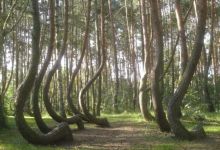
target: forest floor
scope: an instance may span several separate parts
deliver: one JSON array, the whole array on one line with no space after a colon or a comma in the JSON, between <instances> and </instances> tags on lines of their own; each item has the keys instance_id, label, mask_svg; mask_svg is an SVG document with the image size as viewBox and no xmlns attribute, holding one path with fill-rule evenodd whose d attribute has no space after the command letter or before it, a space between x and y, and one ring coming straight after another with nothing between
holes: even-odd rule
<instances>
[{"instance_id":1,"label":"forest floor","mask_svg":"<svg viewBox=\"0 0 220 150\"><path fill-rule=\"evenodd\" d=\"M190 142L186 141L184 142L176 140L172 136L172 134L161 133L153 127L148 126L146 130L146 126L144 123L122 122L117 123L112 123L112 128L88 128L83 131L75 132L73 135L75 139L75 146L80 149L110 149L108 150L115 149L119 149L117 150L126 149L175 149L190 150L194 149L203 150L211 150L211 149L215 150L220 149L220 135L209 134L207 139Z\"/></svg>"},{"instance_id":2,"label":"forest floor","mask_svg":"<svg viewBox=\"0 0 220 150\"><path fill-rule=\"evenodd\" d=\"M220 134L214 133L208 133L208 137L206 139L191 141L181 141L174 138L173 134L169 133L161 133L156 126L154 122L149 122L147 123L141 120L135 122L131 116L130 120L128 116L128 118L123 118L126 120L120 119L123 121L113 121L111 124L111 128L98 128L94 126L89 126L85 128L87 130L74 132L73 137L74 135L75 141L75 146L80 149L110 149L108 150L115 149L119 150L124 149L145 149L149 150L154 149L164 150L168 149L183 150L215 150L220 149ZM217 128L218 132L220 132L220 128Z\"/></svg>"},{"instance_id":3,"label":"forest floor","mask_svg":"<svg viewBox=\"0 0 220 150\"><path fill-rule=\"evenodd\" d=\"M85 124L85 130L80 131L76 130L76 126L72 124L74 142L70 144L70 143L61 145L51 146L41 147L43 146L35 146L27 143L20 135L15 127L13 118L10 119L9 122L12 126L10 130L0 131L0 150L50 150L54 149L59 150L69 149L78 150L92 150L90 149L99 150L117 150L129 149L160 150L215 150L220 149L220 133L219 114L212 115L211 119L216 121L207 124L204 126L208 136L206 139L190 141L182 141L175 139L171 133L161 133L158 128L155 122L144 122L139 114L122 114L118 115L104 115L109 119L111 126L110 128L101 128L91 124ZM184 123L188 128L192 128L195 124L191 121L184 121ZM35 124L33 118L26 118L31 126ZM50 119L46 119L49 124L53 123Z\"/></svg>"}]
</instances>

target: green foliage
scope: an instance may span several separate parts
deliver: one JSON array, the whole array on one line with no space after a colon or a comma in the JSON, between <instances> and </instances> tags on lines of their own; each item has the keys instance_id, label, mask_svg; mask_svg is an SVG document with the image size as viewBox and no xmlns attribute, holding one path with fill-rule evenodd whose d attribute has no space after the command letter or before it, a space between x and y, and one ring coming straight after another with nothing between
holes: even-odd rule
<instances>
[{"instance_id":1,"label":"green foliage","mask_svg":"<svg viewBox=\"0 0 220 150\"><path fill-rule=\"evenodd\" d=\"M13 87L11 86L9 86L9 88L4 98L4 107L6 114L10 116L10 115L14 115L14 110L13 112L14 108L14 97L13 99L14 95Z\"/></svg>"},{"instance_id":2,"label":"green foliage","mask_svg":"<svg viewBox=\"0 0 220 150\"><path fill-rule=\"evenodd\" d=\"M120 79L120 84L123 89L121 88L119 88L118 99L118 103L119 113L121 113L125 111L129 112L133 112L132 101L132 97L133 91L132 86L127 79L121 78ZM103 85L102 90L103 88L102 93L103 102L102 111L105 113L113 113L113 95L114 93L109 91L115 91L112 88L112 87L114 87L115 82L113 82L107 86ZM109 87L111 87L111 88L110 90Z\"/></svg>"},{"instance_id":3,"label":"green foliage","mask_svg":"<svg viewBox=\"0 0 220 150\"><path fill-rule=\"evenodd\" d=\"M200 112L204 110L204 105L202 102L201 104L200 93L197 91L192 87L191 86L188 90L187 94L185 96L183 103L183 111L184 115L191 116L189 115L195 114L193 115L197 114L202 113Z\"/></svg>"}]
</instances>

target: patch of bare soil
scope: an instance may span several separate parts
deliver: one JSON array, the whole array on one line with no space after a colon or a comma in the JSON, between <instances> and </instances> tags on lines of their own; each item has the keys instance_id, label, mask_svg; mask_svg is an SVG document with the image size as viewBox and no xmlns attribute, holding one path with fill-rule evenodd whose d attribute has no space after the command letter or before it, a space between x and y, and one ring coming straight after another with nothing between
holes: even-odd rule
<instances>
[{"instance_id":1,"label":"patch of bare soil","mask_svg":"<svg viewBox=\"0 0 220 150\"><path fill-rule=\"evenodd\" d=\"M102 150L107 149L111 150L118 149L118 150L125 149L153 149L158 148L163 149L163 147L169 149L169 144L171 148L187 150L195 149L204 150L212 150L220 149L220 135L208 135L209 137L207 139L189 142L187 141L179 141L173 138L173 135L159 132L155 127L149 126L146 123L120 122L117 123L111 123L111 128L101 128L89 125L88 127L86 124L86 129L82 131L73 131L74 142L75 140L74 145L70 146L79 149L93 149L97 150L101 149Z\"/></svg>"}]
</instances>

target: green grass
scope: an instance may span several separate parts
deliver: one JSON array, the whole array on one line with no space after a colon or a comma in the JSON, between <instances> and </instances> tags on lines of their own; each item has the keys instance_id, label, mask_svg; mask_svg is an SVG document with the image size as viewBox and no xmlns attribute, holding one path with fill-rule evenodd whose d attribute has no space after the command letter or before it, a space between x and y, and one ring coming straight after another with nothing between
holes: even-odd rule
<instances>
[{"instance_id":1,"label":"green grass","mask_svg":"<svg viewBox=\"0 0 220 150\"><path fill-rule=\"evenodd\" d=\"M125 113L117 114L103 114L102 117L106 117L107 118L112 122L119 122L117 121L124 122L129 122L127 121L138 122L136 123L140 122L143 122L144 120L141 115L142 114L136 113L131 113L123 112Z\"/></svg>"},{"instance_id":2,"label":"green grass","mask_svg":"<svg viewBox=\"0 0 220 150\"><path fill-rule=\"evenodd\" d=\"M146 144L140 145L132 145L130 149L144 149L161 150L165 150L188 149L199 149L205 146L209 147L211 145L206 145L205 141L191 141L193 142L185 141L179 141L172 137L172 134L160 133L158 128L155 122L148 122L145 129L146 135L145 140L146 138L147 148ZM8 117L9 129L0 129L0 150L55 150L63 150L68 148L60 146L54 147L56 146L37 146L29 144L19 133L16 128L15 122L13 117ZM108 118L111 123L118 122L126 122L141 123L145 123L140 114L134 113L123 113L121 114L105 114L102 116ZM204 126L205 130L208 134L214 135L218 135L220 138L220 124L218 124L220 121L220 113L215 113L213 114L206 114L205 118L208 120L216 120L216 122L212 122ZM27 116L26 120L31 127L36 128L35 122L33 118ZM195 123L191 121L184 120L184 124L190 129ZM48 124L53 125L56 123L48 117L44 118ZM75 147L71 147L71 149L76 150L80 148ZM76 128L76 126L72 124L71 128ZM211 141L213 139L208 139ZM89 147L85 149L90 149ZM86 148L81 148L84 149Z\"/></svg>"}]
</instances>

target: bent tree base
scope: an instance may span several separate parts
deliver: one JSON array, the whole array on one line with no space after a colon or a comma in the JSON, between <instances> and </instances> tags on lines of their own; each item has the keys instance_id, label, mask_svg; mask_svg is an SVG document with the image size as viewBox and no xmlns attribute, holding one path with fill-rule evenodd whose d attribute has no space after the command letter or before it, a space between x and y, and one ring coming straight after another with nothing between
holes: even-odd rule
<instances>
[{"instance_id":1,"label":"bent tree base","mask_svg":"<svg viewBox=\"0 0 220 150\"><path fill-rule=\"evenodd\" d=\"M110 125L106 118L97 118L91 114L86 106L86 102L85 97L86 93L92 85L94 82L100 75L104 67L106 60L106 54L104 38L104 0L101 0L101 36L102 42L101 46L102 52L102 56L101 63L97 71L94 75L86 84L84 88L82 88L79 94L79 105L82 111L88 119L90 123L92 123L96 124L101 127L110 127ZM91 4L91 0L89 0L89 5Z\"/></svg>"},{"instance_id":2,"label":"bent tree base","mask_svg":"<svg viewBox=\"0 0 220 150\"><path fill-rule=\"evenodd\" d=\"M202 139L206 137L206 134L203 128L202 124L198 124L192 131L193 132L189 132L183 125L180 121L178 115L178 113L175 113L171 107L170 107L169 111L168 109L169 122L171 125L171 126L176 138L179 139L184 140L188 140L190 141L196 139Z\"/></svg>"},{"instance_id":3,"label":"bent tree base","mask_svg":"<svg viewBox=\"0 0 220 150\"><path fill-rule=\"evenodd\" d=\"M81 90L79 94L79 101L80 107L83 112L88 120L89 123L93 123L101 127L110 127L110 124L106 118L97 118L91 114L87 108L86 107L85 102L85 98L86 88L85 88Z\"/></svg>"}]
</instances>

